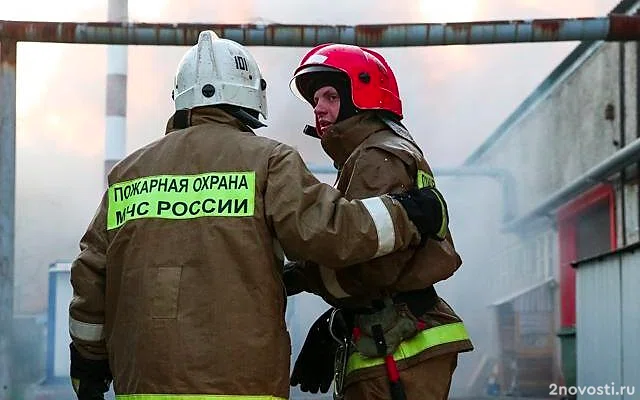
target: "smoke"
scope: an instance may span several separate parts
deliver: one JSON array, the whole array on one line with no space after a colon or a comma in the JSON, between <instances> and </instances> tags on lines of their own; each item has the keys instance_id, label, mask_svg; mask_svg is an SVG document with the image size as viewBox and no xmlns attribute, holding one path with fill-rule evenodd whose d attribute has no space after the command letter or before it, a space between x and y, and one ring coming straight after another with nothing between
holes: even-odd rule
<instances>
[{"instance_id":1,"label":"smoke","mask_svg":"<svg viewBox=\"0 0 640 400\"><path fill-rule=\"evenodd\" d=\"M18 52L18 81L16 241L16 311L22 313L42 312L47 306L47 266L56 259L71 260L78 252L78 243L102 195L105 122L106 47L102 46L47 44L20 44ZM496 128L576 45L576 43L548 43L379 49L394 69L403 99L405 122L435 168L459 165ZM441 294L464 319L476 346L476 352L462 355L454 381L454 390L464 392L482 357L491 353L491 316L488 306L493 277L483 272L483 263L490 259L492 248L478 245L478 237L492 237L498 243L506 238L499 232L501 213L501 186L486 178L436 177L450 203L453 237L465 263L453 278L436 286ZM155 2L152 11L145 0L130 0L130 19L148 22L205 22L236 23L256 21L309 24L349 24L417 22L429 17L436 21L444 15L435 2L362 0L328 2L320 0L274 0ZM127 122L127 151L131 151L161 136L172 109L170 93L173 74L185 47L130 46L129 51ZM251 47L268 83L269 126L257 132L295 146L310 164L331 164L314 139L301 135L301 127L313 120L310 108L292 95L288 88L290 76L307 49L297 48ZM495 19L588 16L605 15L617 2L613 0L558 2L527 0L479 0L464 18L476 20ZM59 0L54 8L43 7L44 1L29 0L3 5L3 18L30 20L105 20L107 1ZM327 306L318 299L302 296L290 302L290 318L294 353L299 350L308 326ZM332 184L330 175L321 178Z\"/></svg>"},{"instance_id":2,"label":"smoke","mask_svg":"<svg viewBox=\"0 0 640 400\"><path fill-rule=\"evenodd\" d=\"M474 346L474 352L460 354L452 385L452 394L465 395L475 389L471 386L476 384L477 375L481 374L485 359L490 360L495 354L493 313L489 305L496 298L493 282L499 278L490 273L496 270L487 264L493 260L491 256L501 249L505 239L499 227L505 206L500 182L490 178L474 176L475 177L440 177L437 182L448 202L451 221L450 226L456 249L462 258L463 263L459 270L448 280L435 285L437 292L463 319Z\"/></svg>"}]
</instances>

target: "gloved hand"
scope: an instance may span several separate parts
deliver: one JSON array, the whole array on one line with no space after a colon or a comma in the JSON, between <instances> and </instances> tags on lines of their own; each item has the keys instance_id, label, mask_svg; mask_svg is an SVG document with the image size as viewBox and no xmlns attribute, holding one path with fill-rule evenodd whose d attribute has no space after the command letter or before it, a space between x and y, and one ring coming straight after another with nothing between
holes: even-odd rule
<instances>
[{"instance_id":1,"label":"gloved hand","mask_svg":"<svg viewBox=\"0 0 640 400\"><path fill-rule=\"evenodd\" d=\"M333 379L334 359L339 344L332 337L329 330L329 320L333 307L325 312L314 322L310 328L303 346L294 366L290 382L291 386L295 386L300 385L301 391L315 393L327 393Z\"/></svg>"},{"instance_id":2,"label":"gloved hand","mask_svg":"<svg viewBox=\"0 0 640 400\"><path fill-rule=\"evenodd\" d=\"M108 364L108 360L93 360L85 358L79 353L71 342L70 346L71 362L70 373L72 384L78 400L104 400L104 395L108 390L113 378Z\"/></svg>"},{"instance_id":3,"label":"gloved hand","mask_svg":"<svg viewBox=\"0 0 640 400\"><path fill-rule=\"evenodd\" d=\"M421 235L423 244L429 237L439 241L445 240L449 219L447 205L441 193L434 187L413 188L405 192L397 194L389 194L389 196L397 200L404 208L410 219L417 228Z\"/></svg>"},{"instance_id":4,"label":"gloved hand","mask_svg":"<svg viewBox=\"0 0 640 400\"><path fill-rule=\"evenodd\" d=\"M303 270L304 266L303 262L293 261L295 262L287 262L284 267L283 272L283 280L286 290L287 296L292 296L308 290L307 284L307 280Z\"/></svg>"}]
</instances>

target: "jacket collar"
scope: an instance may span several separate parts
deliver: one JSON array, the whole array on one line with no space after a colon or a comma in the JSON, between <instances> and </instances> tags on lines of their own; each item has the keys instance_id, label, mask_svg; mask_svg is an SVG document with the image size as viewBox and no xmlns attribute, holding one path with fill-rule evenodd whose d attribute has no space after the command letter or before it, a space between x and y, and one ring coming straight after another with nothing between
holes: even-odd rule
<instances>
[{"instance_id":1,"label":"jacket collar","mask_svg":"<svg viewBox=\"0 0 640 400\"><path fill-rule=\"evenodd\" d=\"M332 158L335 164L339 167L343 165L354 150L366 139L374 133L389 128L379 119L374 111L364 111L331 126L327 130L321 138L321 144L326 153Z\"/></svg>"},{"instance_id":2,"label":"jacket collar","mask_svg":"<svg viewBox=\"0 0 640 400\"><path fill-rule=\"evenodd\" d=\"M248 126L241 121L218 107L210 106L199 107L189 110L183 110L177 111L171 116L166 125L165 135L170 133L187 127L200 125L208 123L216 123L233 126L243 131L249 132L253 132ZM187 124L184 126L175 127L175 121L179 119L183 119L182 124Z\"/></svg>"}]
</instances>

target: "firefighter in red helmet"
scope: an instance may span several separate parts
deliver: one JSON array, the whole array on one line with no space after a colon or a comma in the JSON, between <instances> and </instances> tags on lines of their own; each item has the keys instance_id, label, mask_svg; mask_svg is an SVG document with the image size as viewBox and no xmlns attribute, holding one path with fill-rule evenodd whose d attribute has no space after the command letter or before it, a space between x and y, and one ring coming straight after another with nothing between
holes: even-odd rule
<instances>
[{"instance_id":1,"label":"firefighter in red helmet","mask_svg":"<svg viewBox=\"0 0 640 400\"><path fill-rule=\"evenodd\" d=\"M332 306L311 327L292 373L292 386L300 385L302 391L326 392L334 380L334 397L350 400L403 400L447 399L459 352L472 351L473 346L462 321L445 301L437 295L433 285L452 276L462 262L455 248L448 226L448 213L444 206L442 222L437 233L426 239L425 246L396 253L337 271L312 262L292 262L287 265L284 276L289 296L305 291L317 294ZM401 121L403 116L397 81L389 65L380 54L369 49L350 45L324 44L311 50L302 60L291 81L291 90L299 97L310 104L314 111L316 126L307 126L304 133L319 138L324 150L333 160L339 171L336 186L347 199L362 199L388 192L400 192L412 187L431 188L445 205L441 192L437 190L432 172L421 150Z\"/></svg>"}]
</instances>

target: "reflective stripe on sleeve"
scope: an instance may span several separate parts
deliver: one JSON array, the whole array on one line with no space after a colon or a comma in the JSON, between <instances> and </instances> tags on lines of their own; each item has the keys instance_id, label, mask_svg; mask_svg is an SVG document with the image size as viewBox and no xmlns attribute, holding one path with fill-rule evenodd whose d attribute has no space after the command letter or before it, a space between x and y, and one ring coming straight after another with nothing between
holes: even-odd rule
<instances>
[{"instance_id":1,"label":"reflective stripe on sleeve","mask_svg":"<svg viewBox=\"0 0 640 400\"><path fill-rule=\"evenodd\" d=\"M345 291L340 284L337 279L336 273L334 270L324 267L320 266L319 269L322 281L327 291L334 297L338 299L350 297L350 294Z\"/></svg>"},{"instance_id":2,"label":"reflective stripe on sleeve","mask_svg":"<svg viewBox=\"0 0 640 400\"><path fill-rule=\"evenodd\" d=\"M226 395L222 394L216 395L181 394L126 394L124 395L115 395L116 399L121 400L287 400L284 398L267 395Z\"/></svg>"},{"instance_id":3,"label":"reflective stripe on sleeve","mask_svg":"<svg viewBox=\"0 0 640 400\"><path fill-rule=\"evenodd\" d=\"M367 209L373 220L376 228L378 239L378 249L374 257L377 257L385 255L393 251L395 244L395 233L393 221L388 209L380 197L374 197L361 200L363 204Z\"/></svg>"},{"instance_id":4,"label":"reflective stripe on sleeve","mask_svg":"<svg viewBox=\"0 0 640 400\"><path fill-rule=\"evenodd\" d=\"M94 324L82 322L69 317L69 331L71 336L78 339L89 341L98 341L104 339L104 324Z\"/></svg>"}]
</instances>

